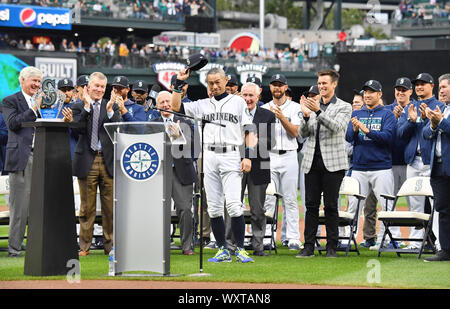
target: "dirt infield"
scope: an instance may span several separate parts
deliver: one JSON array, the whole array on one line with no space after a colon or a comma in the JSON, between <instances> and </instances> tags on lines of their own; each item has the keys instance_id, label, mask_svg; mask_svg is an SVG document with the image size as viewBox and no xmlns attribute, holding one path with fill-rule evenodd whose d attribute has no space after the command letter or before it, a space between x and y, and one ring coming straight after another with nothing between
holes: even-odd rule
<instances>
[{"instance_id":1,"label":"dirt infield","mask_svg":"<svg viewBox=\"0 0 450 309\"><path fill-rule=\"evenodd\" d=\"M0 281L0 289L259 289L264 290L279 289L361 289L367 287L352 287L334 286L312 285L290 284L242 283L218 282L188 282L166 281L153 281L131 280L81 280L80 283L70 283L64 280L31 280L27 281Z\"/></svg>"}]
</instances>

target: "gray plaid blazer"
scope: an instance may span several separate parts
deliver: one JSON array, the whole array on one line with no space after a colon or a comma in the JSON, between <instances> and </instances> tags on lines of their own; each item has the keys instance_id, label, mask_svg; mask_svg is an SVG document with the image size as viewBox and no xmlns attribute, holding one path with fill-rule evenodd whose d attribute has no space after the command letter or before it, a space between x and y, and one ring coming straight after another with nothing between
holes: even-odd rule
<instances>
[{"instance_id":1,"label":"gray plaid blazer","mask_svg":"<svg viewBox=\"0 0 450 309\"><path fill-rule=\"evenodd\" d=\"M334 172L340 170L345 170L349 169L349 165L347 153L345 147L345 135L352 112L352 105L338 98L336 103L330 103L325 112L322 111L318 117L313 111L307 122L302 116L299 128L299 133L303 138L307 138L306 147L301 168L307 174L310 170L314 156L317 130L317 122L320 122L319 142L323 161L326 168L329 172Z\"/></svg>"}]
</instances>

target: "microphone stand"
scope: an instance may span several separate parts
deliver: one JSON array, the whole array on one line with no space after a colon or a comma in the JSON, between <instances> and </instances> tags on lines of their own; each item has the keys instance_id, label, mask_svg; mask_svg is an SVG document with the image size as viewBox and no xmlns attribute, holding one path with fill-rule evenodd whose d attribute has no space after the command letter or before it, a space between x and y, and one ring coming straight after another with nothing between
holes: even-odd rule
<instances>
[{"instance_id":1,"label":"microphone stand","mask_svg":"<svg viewBox=\"0 0 450 309\"><path fill-rule=\"evenodd\" d=\"M213 122L202 118L198 118L191 116L186 115L181 113L168 110L165 110L160 108L156 108L157 110L169 113L185 118L196 120L201 120L201 158L202 158L200 166L200 177L199 181L200 199L200 268L200 274L193 274L190 276L209 276L210 274L203 273L203 232L202 234L203 226L203 212L205 208L204 175L204 128L207 123L223 127L226 127L226 125L218 123Z\"/></svg>"}]
</instances>

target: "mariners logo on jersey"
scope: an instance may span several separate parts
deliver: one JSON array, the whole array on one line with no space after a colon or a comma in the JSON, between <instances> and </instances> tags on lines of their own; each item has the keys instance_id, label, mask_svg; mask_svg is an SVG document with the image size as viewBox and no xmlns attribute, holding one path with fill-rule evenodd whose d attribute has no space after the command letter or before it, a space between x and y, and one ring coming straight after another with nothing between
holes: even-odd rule
<instances>
[{"instance_id":1,"label":"mariners logo on jersey","mask_svg":"<svg viewBox=\"0 0 450 309\"><path fill-rule=\"evenodd\" d=\"M374 131L381 131L382 125L381 126L382 120L382 118L380 117L373 117L369 118L363 117L358 120L363 123L369 130ZM371 140L360 128L359 133L359 135L364 136L364 140Z\"/></svg>"},{"instance_id":2,"label":"mariners logo on jersey","mask_svg":"<svg viewBox=\"0 0 450 309\"><path fill-rule=\"evenodd\" d=\"M148 180L154 176L158 172L160 165L160 158L156 150L150 145L146 143L136 143L129 146L123 153L121 157L121 163L122 171L130 178L137 181L144 181Z\"/></svg>"}]
</instances>

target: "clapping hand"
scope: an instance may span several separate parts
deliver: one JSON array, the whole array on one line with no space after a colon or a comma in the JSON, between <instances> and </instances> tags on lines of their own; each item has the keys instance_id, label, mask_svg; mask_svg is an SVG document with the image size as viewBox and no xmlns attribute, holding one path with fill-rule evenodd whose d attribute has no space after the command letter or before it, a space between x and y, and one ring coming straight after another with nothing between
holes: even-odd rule
<instances>
[{"instance_id":1,"label":"clapping hand","mask_svg":"<svg viewBox=\"0 0 450 309\"><path fill-rule=\"evenodd\" d=\"M63 121L66 122L72 122L73 120L72 109L65 107L64 109L63 107L62 113L64 117L63 116Z\"/></svg>"},{"instance_id":2,"label":"clapping hand","mask_svg":"<svg viewBox=\"0 0 450 309\"><path fill-rule=\"evenodd\" d=\"M300 99L300 104L302 112L305 118L306 117L310 117L311 111L308 107L306 107L305 103L307 99L306 98L303 94Z\"/></svg>"}]
</instances>

